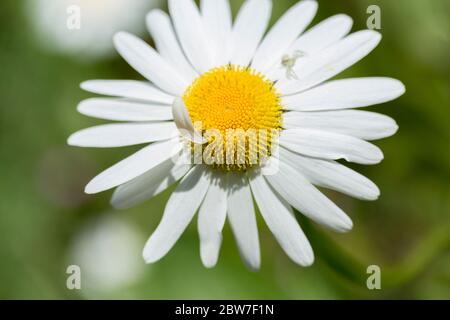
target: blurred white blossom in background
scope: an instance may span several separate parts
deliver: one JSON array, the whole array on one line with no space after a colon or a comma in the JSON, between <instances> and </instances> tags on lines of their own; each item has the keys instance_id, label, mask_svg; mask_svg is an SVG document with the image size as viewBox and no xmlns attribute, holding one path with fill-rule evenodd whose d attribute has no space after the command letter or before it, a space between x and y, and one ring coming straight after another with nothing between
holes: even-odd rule
<instances>
[{"instance_id":1,"label":"blurred white blossom in background","mask_svg":"<svg viewBox=\"0 0 450 320\"><path fill-rule=\"evenodd\" d=\"M113 34L120 30L125 30L137 34L141 34L145 31L144 27L145 16L148 11L163 4L161 0L44 0L28 0L26 10L29 17L31 29L35 32L36 39L44 49L66 54L83 61L90 61L115 55L113 48L112 38Z\"/></svg>"},{"instance_id":2,"label":"blurred white blossom in background","mask_svg":"<svg viewBox=\"0 0 450 320\"><path fill-rule=\"evenodd\" d=\"M97 296L100 294L108 294L125 288L134 284L142 275L145 265L142 260L141 256L142 246L145 241L138 229L132 224L114 216L114 212L95 218L84 226L75 237L68 251L68 263L71 265L78 265L81 269L81 294L87 296Z\"/></svg>"}]
</instances>

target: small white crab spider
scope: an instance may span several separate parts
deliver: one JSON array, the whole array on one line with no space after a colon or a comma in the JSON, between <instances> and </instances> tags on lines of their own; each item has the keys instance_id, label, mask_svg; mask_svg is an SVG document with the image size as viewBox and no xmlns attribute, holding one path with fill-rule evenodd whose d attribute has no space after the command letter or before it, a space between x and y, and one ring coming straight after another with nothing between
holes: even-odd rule
<instances>
[{"instance_id":1,"label":"small white crab spider","mask_svg":"<svg viewBox=\"0 0 450 320\"><path fill-rule=\"evenodd\" d=\"M285 68L286 70L286 75L287 79L291 80L292 79L298 79L298 77L293 69L298 59L307 55L306 54L305 52L299 50L295 50L292 54L293 55L286 54L282 57L281 62L281 68Z\"/></svg>"}]
</instances>

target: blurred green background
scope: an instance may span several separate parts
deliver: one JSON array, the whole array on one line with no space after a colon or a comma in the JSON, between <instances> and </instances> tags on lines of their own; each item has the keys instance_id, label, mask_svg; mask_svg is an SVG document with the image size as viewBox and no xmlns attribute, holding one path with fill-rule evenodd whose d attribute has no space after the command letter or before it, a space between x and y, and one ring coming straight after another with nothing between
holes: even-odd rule
<instances>
[{"instance_id":1,"label":"blurred green background","mask_svg":"<svg viewBox=\"0 0 450 320\"><path fill-rule=\"evenodd\" d=\"M25 1L3 0L0 6L0 248L0 299L63 299L102 298L174 299L218 298L275 299L450 299L450 43L450 2L446 0L361 0L319 1L319 11L314 23L334 14L347 13L355 19L353 30L366 29L367 7L376 3L381 9L383 41L374 52L340 76L388 76L400 79L406 84L407 93L398 100L370 109L392 116L400 126L398 135L375 143L384 150L385 159L379 166L352 166L377 183L383 193L377 202L364 202L331 192L326 193L352 217L355 226L353 231L344 235L332 233L301 218L301 223L315 250L316 262L311 268L302 268L293 264L282 251L263 222L259 221L263 268L257 273L249 272L241 262L229 227L225 227L223 248L217 267L209 271L201 265L196 223L192 223L175 247L161 262L146 266L140 257L146 239L157 226L171 189L137 208L121 212L111 210L109 203L111 192L93 196L83 195L84 185L96 174L134 151L135 147L103 150L73 148L66 145L66 138L75 131L102 122L79 115L76 111L77 103L90 95L79 90L79 82L90 79L139 79L139 75L116 55L91 61L53 51L42 43L31 24ZM123 251L114 261L116 250L131 252L139 263L128 270L137 270L132 281L123 281L118 285L91 287L82 270L82 290L67 290L66 285L66 267L71 264L82 264L74 253L76 247L92 251L87 272L92 275L121 277L121 268L128 268ZM121 241L116 239L109 245L92 246L79 241L99 219L111 219L136 231L138 247L133 239L119 248ZM382 290L368 290L366 268L373 264L381 266ZM271 23L296 1L276 0ZM235 13L243 1L231 1ZM135 23L144 26L145 11ZM109 271L95 270L106 265ZM144 32L147 42L152 40ZM109 235L117 235L113 228Z\"/></svg>"}]
</instances>

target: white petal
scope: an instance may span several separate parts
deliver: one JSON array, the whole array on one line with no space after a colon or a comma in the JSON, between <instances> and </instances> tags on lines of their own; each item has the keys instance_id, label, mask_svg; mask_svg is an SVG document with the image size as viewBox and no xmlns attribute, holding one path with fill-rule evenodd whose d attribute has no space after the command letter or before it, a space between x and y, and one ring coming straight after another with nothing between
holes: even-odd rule
<instances>
[{"instance_id":1,"label":"white petal","mask_svg":"<svg viewBox=\"0 0 450 320\"><path fill-rule=\"evenodd\" d=\"M229 63L230 59L230 52L229 45L232 27L232 15L229 0L216 0L212 1L208 0L201 0L201 10L205 29L207 33L216 65L225 65Z\"/></svg>"},{"instance_id":2,"label":"white petal","mask_svg":"<svg viewBox=\"0 0 450 320\"><path fill-rule=\"evenodd\" d=\"M182 98L176 98L172 108L173 116L176 125L180 132L186 137L195 143L202 144L208 141L202 137L201 133L197 132L194 127L187 109L184 102Z\"/></svg>"},{"instance_id":3,"label":"white petal","mask_svg":"<svg viewBox=\"0 0 450 320\"><path fill-rule=\"evenodd\" d=\"M363 164L375 164L380 162L383 158L383 152L377 147L370 143L360 139L345 135L316 130L306 129L290 129L282 131L280 138L280 145L290 150L307 156L332 160L343 159L347 161Z\"/></svg>"},{"instance_id":4,"label":"white petal","mask_svg":"<svg viewBox=\"0 0 450 320\"><path fill-rule=\"evenodd\" d=\"M134 121L138 122L143 121L152 121L173 120L172 109L166 105L160 105L153 103L144 103L132 102L121 99L109 98L92 98L83 101L79 104L77 109L80 113L88 116L107 120L118 121Z\"/></svg>"},{"instance_id":5,"label":"white petal","mask_svg":"<svg viewBox=\"0 0 450 320\"><path fill-rule=\"evenodd\" d=\"M359 107L364 107L379 104L393 100L402 95L405 91L404 85L396 79L380 77L371 77L367 78L354 78L331 81L301 93L283 97L282 102L286 109L298 111L313 111L326 110L345 109Z\"/></svg>"},{"instance_id":6,"label":"white petal","mask_svg":"<svg viewBox=\"0 0 450 320\"><path fill-rule=\"evenodd\" d=\"M98 148L119 147L128 146L170 139L178 135L178 131L174 122L157 122L155 123L131 123L109 124L97 126L81 130L71 135L68 140L68 144L72 146L85 147L94 147Z\"/></svg>"},{"instance_id":7,"label":"white petal","mask_svg":"<svg viewBox=\"0 0 450 320\"><path fill-rule=\"evenodd\" d=\"M324 20L307 31L298 38L285 53L286 54L291 56L296 52L301 52L304 57L309 57L317 54L322 50L335 43L341 39L350 32L353 23L352 18L344 14L339 14ZM286 69L282 68L281 64L273 66L268 73L268 78L275 80L279 80L286 76Z\"/></svg>"},{"instance_id":8,"label":"white petal","mask_svg":"<svg viewBox=\"0 0 450 320\"><path fill-rule=\"evenodd\" d=\"M231 63L237 65L245 66L249 65L269 23L271 14L272 4L271 0L247 0L242 6L236 18L232 33L231 50Z\"/></svg>"},{"instance_id":9,"label":"white petal","mask_svg":"<svg viewBox=\"0 0 450 320\"><path fill-rule=\"evenodd\" d=\"M253 270L259 269L260 265L260 249L257 225L250 188L246 177L242 174L231 172L227 174L228 176L228 186L229 192L227 204L228 212L228 219L233 232L242 258L248 267Z\"/></svg>"},{"instance_id":10,"label":"white petal","mask_svg":"<svg viewBox=\"0 0 450 320\"><path fill-rule=\"evenodd\" d=\"M301 92L325 81L340 73L360 60L372 51L381 40L381 36L378 32L370 30L364 30L349 35L335 44L329 47L321 53L298 61L294 68L294 72L298 76L298 80L291 80L287 79L277 82L276 87L285 95Z\"/></svg>"},{"instance_id":11,"label":"white petal","mask_svg":"<svg viewBox=\"0 0 450 320\"><path fill-rule=\"evenodd\" d=\"M191 83L198 75L198 74L188 61L181 48L175 34L170 18L166 13L159 9L155 9L148 14L146 20L149 31L155 43L157 50L166 61L172 64L173 67L180 73L187 82Z\"/></svg>"},{"instance_id":12,"label":"white petal","mask_svg":"<svg viewBox=\"0 0 450 320\"><path fill-rule=\"evenodd\" d=\"M306 28L310 23L314 17L317 11L317 2L308 0L304 0L299 2L288 10L278 21L272 28L266 36L257 50L254 56L252 64L252 68L264 73L277 62L280 61L283 55L289 48L297 38Z\"/></svg>"},{"instance_id":13,"label":"white petal","mask_svg":"<svg viewBox=\"0 0 450 320\"><path fill-rule=\"evenodd\" d=\"M178 38L186 55L197 71L202 73L207 71L214 67L212 54L209 47L203 24L203 21L196 5L193 0L169 0L169 9Z\"/></svg>"},{"instance_id":14,"label":"white petal","mask_svg":"<svg viewBox=\"0 0 450 320\"><path fill-rule=\"evenodd\" d=\"M160 223L155 231L146 243L143 253L144 260L148 263L152 263L162 259L173 246L187 227L201 203L207 191L209 184L209 180L205 175L205 170L203 166L198 165L191 170L182 180L170 197L165 209L162 219Z\"/></svg>"},{"instance_id":15,"label":"white petal","mask_svg":"<svg viewBox=\"0 0 450 320\"><path fill-rule=\"evenodd\" d=\"M81 84L82 89L89 92L117 97L121 97L169 105L173 103L174 97L162 91L149 83L144 81L124 80L89 80L91 81L86 81Z\"/></svg>"},{"instance_id":16,"label":"white petal","mask_svg":"<svg viewBox=\"0 0 450 320\"><path fill-rule=\"evenodd\" d=\"M390 117L377 113L365 111L353 110L343 110L339 111L311 112L289 112L284 114L283 124L286 129L297 128L319 130L333 132L353 136L365 140L374 140L388 137L396 133L398 127L395 121Z\"/></svg>"},{"instance_id":17,"label":"white petal","mask_svg":"<svg viewBox=\"0 0 450 320\"><path fill-rule=\"evenodd\" d=\"M184 164L175 164L172 159L169 159L140 176L118 187L113 194L111 201L111 203L115 209L127 209L152 198L169 187L183 177L188 172L192 165Z\"/></svg>"},{"instance_id":18,"label":"white petal","mask_svg":"<svg viewBox=\"0 0 450 320\"><path fill-rule=\"evenodd\" d=\"M180 96L184 92L185 88L189 85L155 50L146 43L135 36L125 32L119 32L114 37L114 43L117 50L121 55L133 68L160 88L168 93L176 96Z\"/></svg>"},{"instance_id":19,"label":"white petal","mask_svg":"<svg viewBox=\"0 0 450 320\"><path fill-rule=\"evenodd\" d=\"M226 181L224 181L225 175L216 173L218 174L211 175L211 183L199 211L198 220L198 229L200 240L200 251L202 261L206 268L211 268L215 266L217 262L222 241L222 231L226 219L227 203Z\"/></svg>"},{"instance_id":20,"label":"white petal","mask_svg":"<svg viewBox=\"0 0 450 320\"><path fill-rule=\"evenodd\" d=\"M296 263L303 266L310 266L314 261L314 256L313 251L309 242L296 220L291 208L286 202L278 197L271 189L261 174L253 172L250 181L251 188L257 204L261 213L269 228L274 235L281 246L288 256Z\"/></svg>"},{"instance_id":21,"label":"white petal","mask_svg":"<svg viewBox=\"0 0 450 320\"><path fill-rule=\"evenodd\" d=\"M106 170L104 171L89 182L85 189L86 193L91 194L98 193L115 187L125 183L141 175L165 161L169 159L183 148L178 139L154 143L144 148Z\"/></svg>"},{"instance_id":22,"label":"white petal","mask_svg":"<svg viewBox=\"0 0 450 320\"><path fill-rule=\"evenodd\" d=\"M278 173L274 175L267 175L265 177L273 188L291 205L304 215L316 222L334 230L341 232L349 231L353 225L351 219L338 207L311 184L306 179L302 174L281 160Z\"/></svg>"},{"instance_id":23,"label":"white petal","mask_svg":"<svg viewBox=\"0 0 450 320\"><path fill-rule=\"evenodd\" d=\"M310 29L298 38L289 49L288 52L292 52L296 50L300 50L308 55L316 53L325 48L335 43L349 33L353 24L352 18L344 14L339 14L328 18Z\"/></svg>"},{"instance_id":24,"label":"white petal","mask_svg":"<svg viewBox=\"0 0 450 320\"><path fill-rule=\"evenodd\" d=\"M337 162L329 160L314 159L297 154L283 148L279 148L280 159L299 171L312 183L318 186L338 191L356 198L363 200L376 200L380 194L378 187L371 181L362 175L347 167Z\"/></svg>"}]
</instances>

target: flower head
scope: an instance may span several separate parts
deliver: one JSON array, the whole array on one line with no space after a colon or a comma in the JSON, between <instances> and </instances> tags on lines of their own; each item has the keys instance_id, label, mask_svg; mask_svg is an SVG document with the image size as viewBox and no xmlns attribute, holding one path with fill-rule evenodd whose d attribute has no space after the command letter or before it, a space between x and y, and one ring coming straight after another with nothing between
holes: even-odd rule
<instances>
[{"instance_id":1,"label":"flower head","mask_svg":"<svg viewBox=\"0 0 450 320\"><path fill-rule=\"evenodd\" d=\"M80 131L69 138L69 144L87 147L116 147L152 143L95 177L86 187L86 193L96 193L117 187L111 202L117 208L127 208L154 196L176 182L180 182L168 201L160 224L144 247L144 259L149 263L159 260L172 248L197 212L201 257L205 266L212 267L217 263L222 237L222 229L227 219L235 236L242 258L251 269L259 269L260 259L258 232L253 203L254 199L266 223L288 256L303 267L312 264L314 259L313 251L293 212L293 208L316 222L339 232L352 229L352 220L316 188L321 187L332 189L360 199L376 200L380 192L373 182L336 161L340 159L361 164L376 164L384 158L381 150L367 141L388 137L396 132L398 126L391 118L375 113L350 109L368 106L393 100L405 92L401 82L388 78L358 78L329 81L333 77L360 60L374 49L381 39L380 33L368 30L348 34L352 24L351 18L342 14L331 17L306 31L317 10L317 2L309 0L301 1L288 10L265 36L271 13L271 0L246 0L233 23L228 0L202 1L200 11L192 0L169 0L170 17L158 9L147 15L147 25L156 45L154 49L133 35L121 32L115 35L114 40L117 50L130 65L149 81L113 80L96 80L83 83L82 89L118 98L94 98L82 102L78 109L82 114L125 123L104 125ZM173 161L182 158L190 161Z\"/></svg>"}]
</instances>

